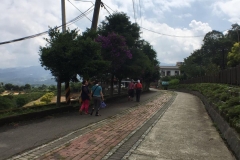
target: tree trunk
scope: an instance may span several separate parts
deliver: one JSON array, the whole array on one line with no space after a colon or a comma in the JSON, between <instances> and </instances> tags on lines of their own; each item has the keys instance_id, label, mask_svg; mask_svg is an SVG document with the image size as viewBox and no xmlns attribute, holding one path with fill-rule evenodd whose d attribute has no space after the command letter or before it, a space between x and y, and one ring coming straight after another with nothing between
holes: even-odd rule
<instances>
[{"instance_id":1,"label":"tree trunk","mask_svg":"<svg viewBox=\"0 0 240 160\"><path fill-rule=\"evenodd\" d=\"M70 103L70 90L69 81L67 82L65 82L65 94L66 104L69 105Z\"/></svg>"},{"instance_id":2,"label":"tree trunk","mask_svg":"<svg viewBox=\"0 0 240 160\"><path fill-rule=\"evenodd\" d=\"M118 84L118 95L122 94L121 93L121 79L119 79Z\"/></svg>"},{"instance_id":3,"label":"tree trunk","mask_svg":"<svg viewBox=\"0 0 240 160\"><path fill-rule=\"evenodd\" d=\"M114 96L113 95L113 84L114 78L114 74L112 74L111 76L111 80L110 84L111 82L110 87L110 97Z\"/></svg>"},{"instance_id":4,"label":"tree trunk","mask_svg":"<svg viewBox=\"0 0 240 160\"><path fill-rule=\"evenodd\" d=\"M60 104L61 96L61 83L58 77L57 84L57 103L56 104L59 108L60 106L61 102Z\"/></svg>"}]
</instances>

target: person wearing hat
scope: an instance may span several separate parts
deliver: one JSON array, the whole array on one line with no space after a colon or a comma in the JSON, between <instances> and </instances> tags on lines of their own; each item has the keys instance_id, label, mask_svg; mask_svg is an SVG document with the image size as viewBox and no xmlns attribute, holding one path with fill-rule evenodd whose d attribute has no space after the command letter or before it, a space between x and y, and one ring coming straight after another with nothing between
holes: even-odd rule
<instances>
[{"instance_id":1,"label":"person wearing hat","mask_svg":"<svg viewBox=\"0 0 240 160\"><path fill-rule=\"evenodd\" d=\"M136 92L136 102L140 102L140 96L142 89L142 83L141 85L140 80L137 80L137 82L135 86Z\"/></svg>"},{"instance_id":2,"label":"person wearing hat","mask_svg":"<svg viewBox=\"0 0 240 160\"><path fill-rule=\"evenodd\" d=\"M128 86L128 100L131 100L132 101L134 96L134 92L135 84L134 85L133 81L132 79Z\"/></svg>"}]
</instances>

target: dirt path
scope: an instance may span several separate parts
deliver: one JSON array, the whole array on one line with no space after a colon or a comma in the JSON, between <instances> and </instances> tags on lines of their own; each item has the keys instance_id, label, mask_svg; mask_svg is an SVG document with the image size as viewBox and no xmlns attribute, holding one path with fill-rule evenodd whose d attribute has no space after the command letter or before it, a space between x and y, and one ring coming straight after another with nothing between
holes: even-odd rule
<instances>
[{"instance_id":1,"label":"dirt path","mask_svg":"<svg viewBox=\"0 0 240 160\"><path fill-rule=\"evenodd\" d=\"M28 103L22 107L30 107L34 105L34 103L39 102L40 102L41 97L40 99L39 97L39 99ZM72 98L70 99L78 99L79 95L79 93L72 93L70 97ZM56 103L57 101L57 96L54 96L50 103ZM61 96L61 97L60 101L63 102L65 102L66 101L65 96Z\"/></svg>"}]
</instances>

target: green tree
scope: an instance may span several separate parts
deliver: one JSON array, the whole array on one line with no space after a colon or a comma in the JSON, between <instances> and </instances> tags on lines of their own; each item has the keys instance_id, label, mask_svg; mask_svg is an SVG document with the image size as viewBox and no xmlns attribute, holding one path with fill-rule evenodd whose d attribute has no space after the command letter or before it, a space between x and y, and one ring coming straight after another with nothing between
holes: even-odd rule
<instances>
[{"instance_id":1,"label":"green tree","mask_svg":"<svg viewBox=\"0 0 240 160\"><path fill-rule=\"evenodd\" d=\"M107 17L106 18L105 20L101 22L100 26L98 27L99 33L102 37L103 36L107 37L109 33L113 33L113 32L119 35L124 37L126 44L126 45L132 54L133 54L134 47L135 49L137 40L139 40L140 36L140 27L135 23L133 23L131 22L129 17L124 13L120 12L117 12ZM121 79L124 78L128 77L128 75L131 75L132 76L129 69L132 61L129 59L127 59L115 73L116 74L110 76L112 80L114 76L115 75L119 81L119 86L118 91L120 94ZM113 89L113 83L111 80L111 93ZM106 72L105 77L107 77L110 75ZM132 59L133 60L134 56Z\"/></svg>"},{"instance_id":2,"label":"green tree","mask_svg":"<svg viewBox=\"0 0 240 160\"><path fill-rule=\"evenodd\" d=\"M12 90L14 86L12 85L14 84L8 83L4 85L4 88L7 90Z\"/></svg>"},{"instance_id":3,"label":"green tree","mask_svg":"<svg viewBox=\"0 0 240 160\"><path fill-rule=\"evenodd\" d=\"M143 44L141 49L146 56L148 57L149 61L148 67L147 68L144 73L143 79L145 83L144 87L147 89L150 87L150 83L156 81L158 81L160 77L160 74L159 69L160 71L159 64L160 64L158 60L157 59L157 54L156 52L148 42L144 41L143 40Z\"/></svg>"},{"instance_id":4,"label":"green tree","mask_svg":"<svg viewBox=\"0 0 240 160\"><path fill-rule=\"evenodd\" d=\"M111 15L107 16L105 20L101 22L100 26L98 28L100 35L105 36L105 38L108 34L113 32L124 37L126 41L127 46L131 49L134 45L135 46L137 40L139 40L140 36L140 28L137 23L132 23L130 20L130 19L125 13L121 12L116 12Z\"/></svg>"},{"instance_id":5,"label":"green tree","mask_svg":"<svg viewBox=\"0 0 240 160\"><path fill-rule=\"evenodd\" d=\"M30 90L31 89L31 85L29 84L25 84L24 89L26 90Z\"/></svg>"},{"instance_id":6,"label":"green tree","mask_svg":"<svg viewBox=\"0 0 240 160\"><path fill-rule=\"evenodd\" d=\"M47 87L49 88L48 89L51 91L56 91L57 89L55 85L51 85Z\"/></svg>"},{"instance_id":7,"label":"green tree","mask_svg":"<svg viewBox=\"0 0 240 160\"><path fill-rule=\"evenodd\" d=\"M240 26L237 24L232 24L232 28L229 30L228 31L227 35L226 33L226 38L227 38L233 42L236 43L234 42L239 42L240 40Z\"/></svg>"},{"instance_id":8,"label":"green tree","mask_svg":"<svg viewBox=\"0 0 240 160\"><path fill-rule=\"evenodd\" d=\"M71 60L72 60L71 50L74 44L74 40L77 38L78 32L76 29L70 31L69 29L65 32L63 33L59 31L60 30L54 28L50 28L49 31L49 38L44 39L48 42L47 43L45 47L40 47L40 62L43 67L47 70L50 70L52 74L57 82L57 106L60 106L61 88L61 83L66 82L68 83L71 79L73 77L77 74L76 73L74 69L74 65Z\"/></svg>"},{"instance_id":9,"label":"green tree","mask_svg":"<svg viewBox=\"0 0 240 160\"><path fill-rule=\"evenodd\" d=\"M50 38L45 40L47 41L47 45L44 47L40 47L40 60L41 64L45 69L50 70L52 74L55 78L57 82L57 105L60 106L61 87L61 83L66 82L73 81L73 82L77 81L76 75L79 74L81 77L86 78L94 75L97 71L100 75L102 70L104 70L106 63L102 59L100 52L100 45L92 39L97 34L89 29L81 35L78 35L78 31L76 29L72 30L67 30L64 34L56 29L50 29L49 34Z\"/></svg>"},{"instance_id":10,"label":"green tree","mask_svg":"<svg viewBox=\"0 0 240 160\"><path fill-rule=\"evenodd\" d=\"M228 58L227 56L228 60L227 65L230 67L234 67L240 64L240 43L235 43L231 49L231 50L228 54Z\"/></svg>"},{"instance_id":11,"label":"green tree","mask_svg":"<svg viewBox=\"0 0 240 160\"><path fill-rule=\"evenodd\" d=\"M7 98L7 96L0 96L0 110L3 110L15 107L15 106L12 99L11 98Z\"/></svg>"},{"instance_id":12,"label":"green tree","mask_svg":"<svg viewBox=\"0 0 240 160\"><path fill-rule=\"evenodd\" d=\"M91 77L102 75L106 70L109 66L109 62L106 61L103 57L101 53L101 45L97 42L95 41L96 37L97 39L98 33L92 30L88 29L86 31L81 34L83 35L79 35L75 41L75 44L71 51L72 59L72 63L77 64L74 69L77 74L84 79L88 79ZM79 63L79 59L80 57L80 61Z\"/></svg>"},{"instance_id":13,"label":"green tree","mask_svg":"<svg viewBox=\"0 0 240 160\"><path fill-rule=\"evenodd\" d=\"M193 77L205 75L204 67L206 62L204 61L204 57L202 55L201 50L195 50L190 56L184 59L184 62L180 67L181 72L185 74L188 77L186 78L191 78Z\"/></svg>"},{"instance_id":14,"label":"green tree","mask_svg":"<svg viewBox=\"0 0 240 160\"><path fill-rule=\"evenodd\" d=\"M107 37L103 36L99 36L96 40L101 43L102 47L102 55L105 60L109 60L108 61L110 64L108 71L111 75L111 90L110 94L112 97L113 93L113 84L114 76L119 74L120 73L121 73L120 69L127 59L131 59L132 57L132 55L128 49L127 45L126 45L124 37L121 36L114 33L110 33ZM120 79L119 81L121 81Z\"/></svg>"},{"instance_id":15,"label":"green tree","mask_svg":"<svg viewBox=\"0 0 240 160\"><path fill-rule=\"evenodd\" d=\"M28 101L26 97L18 97L16 100L17 107L21 107L27 103Z\"/></svg>"}]
</instances>

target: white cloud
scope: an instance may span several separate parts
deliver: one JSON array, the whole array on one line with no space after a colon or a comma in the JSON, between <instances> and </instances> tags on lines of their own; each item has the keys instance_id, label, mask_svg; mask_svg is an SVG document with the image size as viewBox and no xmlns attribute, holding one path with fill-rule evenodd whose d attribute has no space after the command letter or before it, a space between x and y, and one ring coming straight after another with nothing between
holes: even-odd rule
<instances>
[{"instance_id":1,"label":"white cloud","mask_svg":"<svg viewBox=\"0 0 240 160\"><path fill-rule=\"evenodd\" d=\"M200 21L192 20L190 24L189 23L190 29L191 27L193 31L202 32L202 33L206 33L212 30L208 23L203 23Z\"/></svg>"},{"instance_id":2,"label":"white cloud","mask_svg":"<svg viewBox=\"0 0 240 160\"><path fill-rule=\"evenodd\" d=\"M203 35L212 29L208 22L213 20L216 24L219 20L219 16L222 19L227 19L234 23L239 22L240 12L236 6L240 6L239 0L211 0L208 6L204 6L208 12L204 13L194 9L202 0L140 0L141 6L142 19L140 22L140 10L139 1L135 0L135 14L138 18L137 22L145 28L161 33L173 36L166 36L154 33L144 30L142 36L144 39L151 43L158 54L158 58L160 62L174 64L178 61L183 61L184 58L188 57L193 50L198 49L201 45L203 37L182 38L174 36L189 36ZM28 36L48 30L48 26L53 27L61 25L61 2L54 0L20 0L2 0L0 7L1 12L0 21L0 42ZM36 38L4 45L0 45L0 68L35 65L39 65L39 47L44 46L46 42L43 40L43 36ZM131 21L134 22L134 15L132 1L114 0L104 0L103 2L109 6L108 10L112 13L112 10L116 11L124 12L129 16ZM70 0L79 10L78 10L66 0L66 16L67 22L81 14L79 9L83 12L93 5L91 2L83 2ZM70 29L77 28L81 31L85 31L87 27L91 28L91 22L85 17L70 26ZM101 8L99 16L99 23L105 19L109 14L104 8ZM218 13L216 17L211 16L211 19L207 19L210 12L209 6L212 6L213 12ZM92 18L92 13L86 16L91 20ZM181 24L178 23L180 18ZM93 4L96 0L92 0ZM220 24L218 28L222 28ZM189 20L190 17L192 21Z\"/></svg>"},{"instance_id":3,"label":"white cloud","mask_svg":"<svg viewBox=\"0 0 240 160\"><path fill-rule=\"evenodd\" d=\"M240 1L238 0L229 0L227 1L219 1L215 2L212 6L213 7L213 11L216 15L221 16L227 15L228 16L228 20L232 23L240 23L240 9L239 11Z\"/></svg>"},{"instance_id":4,"label":"white cloud","mask_svg":"<svg viewBox=\"0 0 240 160\"><path fill-rule=\"evenodd\" d=\"M178 61L183 61L183 59L187 57L195 50L199 48L200 48L202 41L203 37L207 32L211 31L211 27L206 23L199 22L195 20L192 20L189 25L191 29L183 28L175 28L171 27L166 24L155 23L149 22L144 23L144 28L149 28L149 29L159 33L166 34L164 35L152 33L148 31L143 30L144 32L142 37L151 43L157 52L158 58L160 62L171 64L175 64ZM195 37L193 36L198 36L200 35L204 35L201 37Z\"/></svg>"},{"instance_id":5,"label":"white cloud","mask_svg":"<svg viewBox=\"0 0 240 160\"><path fill-rule=\"evenodd\" d=\"M163 0L159 1L154 1L157 5L160 10L167 11L171 11L172 9L179 8L187 8L191 7L191 3L195 1L193 0L180 0L182 1L178 0Z\"/></svg>"},{"instance_id":6,"label":"white cloud","mask_svg":"<svg viewBox=\"0 0 240 160\"><path fill-rule=\"evenodd\" d=\"M186 14L177 15L177 17L181 19L189 17L192 17L192 14L188 13Z\"/></svg>"}]
</instances>

